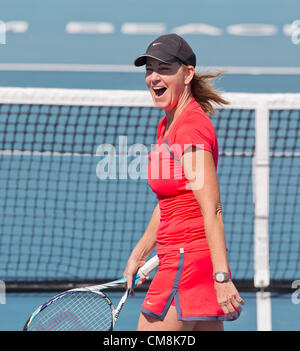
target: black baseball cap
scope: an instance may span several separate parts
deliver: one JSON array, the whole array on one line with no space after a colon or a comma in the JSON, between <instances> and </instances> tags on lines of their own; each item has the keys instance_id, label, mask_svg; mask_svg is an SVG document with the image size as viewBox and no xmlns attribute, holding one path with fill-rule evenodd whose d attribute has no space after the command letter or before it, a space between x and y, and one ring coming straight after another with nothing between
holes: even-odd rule
<instances>
[{"instance_id":1,"label":"black baseball cap","mask_svg":"<svg viewBox=\"0 0 300 351\"><path fill-rule=\"evenodd\" d=\"M168 35L163 35L154 40L148 47L146 53L138 57L134 62L135 66L142 66L146 64L146 58L150 57L166 63L170 63L178 61L186 65L196 66L196 57L192 49L186 41L181 37L176 34L166 34Z\"/></svg>"}]
</instances>

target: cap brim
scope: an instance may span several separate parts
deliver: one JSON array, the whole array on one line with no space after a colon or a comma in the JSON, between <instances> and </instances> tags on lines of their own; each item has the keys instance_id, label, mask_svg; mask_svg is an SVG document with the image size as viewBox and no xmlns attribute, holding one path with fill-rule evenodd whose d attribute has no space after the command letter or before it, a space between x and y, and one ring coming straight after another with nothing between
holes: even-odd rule
<instances>
[{"instance_id":1,"label":"cap brim","mask_svg":"<svg viewBox=\"0 0 300 351\"><path fill-rule=\"evenodd\" d=\"M146 61L147 57L155 59L165 63L170 63L178 61L177 59L172 56L171 56L168 58L163 58L156 56L148 54L146 54L139 56L134 62L135 66L140 67L138 66L142 66L146 64Z\"/></svg>"}]
</instances>

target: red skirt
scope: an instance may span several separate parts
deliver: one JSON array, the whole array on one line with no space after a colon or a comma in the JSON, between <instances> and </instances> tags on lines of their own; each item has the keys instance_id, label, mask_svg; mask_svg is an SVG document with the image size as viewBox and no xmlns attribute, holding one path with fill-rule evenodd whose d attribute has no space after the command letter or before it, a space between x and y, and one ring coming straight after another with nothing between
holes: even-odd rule
<instances>
[{"instance_id":1,"label":"red skirt","mask_svg":"<svg viewBox=\"0 0 300 351\"><path fill-rule=\"evenodd\" d=\"M181 248L180 251L175 253L167 253L159 256L159 268L152 281L142 306L142 312L158 319L163 320L171 304L175 306L177 313L177 319L183 321L190 321L196 320L211 321L224 320L232 321L239 317L227 318L217 301L213 277L213 269L209 250L186 252Z\"/></svg>"}]
</instances>

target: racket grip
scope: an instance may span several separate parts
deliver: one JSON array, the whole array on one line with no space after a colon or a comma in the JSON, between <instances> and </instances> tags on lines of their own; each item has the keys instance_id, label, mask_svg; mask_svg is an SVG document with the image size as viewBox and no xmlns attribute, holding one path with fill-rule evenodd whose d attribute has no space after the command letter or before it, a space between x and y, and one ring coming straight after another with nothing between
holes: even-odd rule
<instances>
[{"instance_id":1,"label":"racket grip","mask_svg":"<svg viewBox=\"0 0 300 351\"><path fill-rule=\"evenodd\" d=\"M135 275L133 279L133 285L132 289L134 289L138 282L145 276L146 276L152 271L159 265L159 260L157 255L156 255L146 262L138 271Z\"/></svg>"},{"instance_id":2,"label":"racket grip","mask_svg":"<svg viewBox=\"0 0 300 351\"><path fill-rule=\"evenodd\" d=\"M147 275L152 271L158 266L159 262L158 256L156 255L149 260L139 269L137 274L142 278L142 277Z\"/></svg>"}]
</instances>

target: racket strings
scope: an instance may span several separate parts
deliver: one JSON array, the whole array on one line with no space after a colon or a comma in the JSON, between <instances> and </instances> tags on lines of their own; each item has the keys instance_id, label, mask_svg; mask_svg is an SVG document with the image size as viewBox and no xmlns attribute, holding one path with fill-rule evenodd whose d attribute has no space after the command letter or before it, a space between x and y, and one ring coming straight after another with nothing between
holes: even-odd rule
<instances>
[{"instance_id":1,"label":"racket strings","mask_svg":"<svg viewBox=\"0 0 300 351\"><path fill-rule=\"evenodd\" d=\"M33 330L40 331L44 330L51 331L62 331L66 330L71 331L110 330L112 326L112 311L107 298L97 293L85 291L87 292L83 292L69 293L54 301L42 311L38 313L29 325L28 330Z\"/></svg>"}]
</instances>

